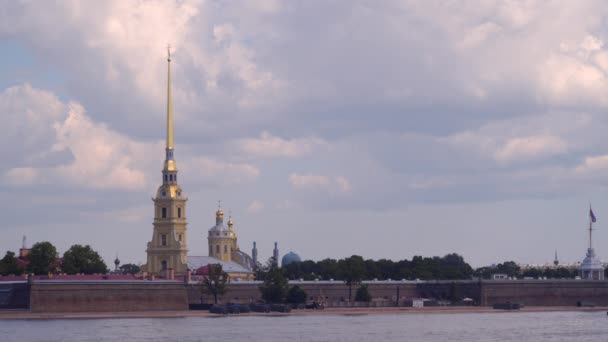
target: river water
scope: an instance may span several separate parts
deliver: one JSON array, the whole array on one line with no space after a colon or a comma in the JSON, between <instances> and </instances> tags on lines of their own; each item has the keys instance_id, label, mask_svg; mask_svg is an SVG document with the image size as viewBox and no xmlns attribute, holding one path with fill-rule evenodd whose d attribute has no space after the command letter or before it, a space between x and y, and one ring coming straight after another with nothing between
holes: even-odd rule
<instances>
[{"instance_id":1,"label":"river water","mask_svg":"<svg viewBox=\"0 0 608 342\"><path fill-rule=\"evenodd\" d=\"M0 342L100 341L138 342L175 341L193 342L198 341L357 341L468 341L608 341L608 317L605 311L592 312L515 312L444 314L439 313L328 315L246 316L162 318L108 319L0 320Z\"/></svg>"}]
</instances>

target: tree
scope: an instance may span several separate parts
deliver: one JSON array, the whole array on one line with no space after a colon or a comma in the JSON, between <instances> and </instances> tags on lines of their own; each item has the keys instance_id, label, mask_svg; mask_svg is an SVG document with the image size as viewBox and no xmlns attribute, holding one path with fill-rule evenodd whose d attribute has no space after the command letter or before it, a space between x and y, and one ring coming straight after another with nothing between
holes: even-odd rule
<instances>
[{"instance_id":1,"label":"tree","mask_svg":"<svg viewBox=\"0 0 608 342\"><path fill-rule=\"evenodd\" d=\"M23 269L17 262L15 257L15 253L11 251L7 251L5 256L0 260L0 274L4 275L8 275L12 274L14 275L18 275L23 273Z\"/></svg>"},{"instance_id":2,"label":"tree","mask_svg":"<svg viewBox=\"0 0 608 342\"><path fill-rule=\"evenodd\" d=\"M371 299L371 294L369 293L368 286L366 285L362 285L357 289L355 297L355 301L366 302L370 302L372 298Z\"/></svg>"},{"instance_id":3,"label":"tree","mask_svg":"<svg viewBox=\"0 0 608 342\"><path fill-rule=\"evenodd\" d=\"M346 284L349 288L349 302L352 298L352 286L359 283L365 275L365 262L361 256L354 255L348 258L343 259L338 262L339 272L341 279L345 281Z\"/></svg>"},{"instance_id":4,"label":"tree","mask_svg":"<svg viewBox=\"0 0 608 342\"><path fill-rule=\"evenodd\" d=\"M496 268L497 273L502 273L506 274L510 277L518 277L520 274L521 270L519 266L513 261L504 261L506 262L497 265Z\"/></svg>"},{"instance_id":5,"label":"tree","mask_svg":"<svg viewBox=\"0 0 608 342\"><path fill-rule=\"evenodd\" d=\"M140 268L138 265L132 264L128 263L130 264L125 264L120 266L119 269L122 274L135 274L139 273L141 269Z\"/></svg>"},{"instance_id":6,"label":"tree","mask_svg":"<svg viewBox=\"0 0 608 342\"><path fill-rule=\"evenodd\" d=\"M107 267L103 260L96 251L95 251L88 245L84 246L77 244L72 246L64 253L61 268L63 272L70 274L85 273L83 274L107 273Z\"/></svg>"},{"instance_id":7,"label":"tree","mask_svg":"<svg viewBox=\"0 0 608 342\"><path fill-rule=\"evenodd\" d=\"M307 293L301 288L297 285L293 285L295 286L290 287L288 292L287 293L286 301L289 303L294 304L298 304L305 303L307 298Z\"/></svg>"},{"instance_id":8,"label":"tree","mask_svg":"<svg viewBox=\"0 0 608 342\"><path fill-rule=\"evenodd\" d=\"M31 250L28 256L29 263L27 266L27 271L38 275L47 274L51 272L55 272L57 267L57 258L58 256L56 248L49 242L37 242L32 246Z\"/></svg>"},{"instance_id":9,"label":"tree","mask_svg":"<svg viewBox=\"0 0 608 342\"><path fill-rule=\"evenodd\" d=\"M205 277L202 283L202 292L212 295L214 298L214 303L217 304L218 302L218 295L223 295L226 291L226 285L228 281L228 274L223 271L221 264L209 264L208 267L209 272L207 277Z\"/></svg>"},{"instance_id":10,"label":"tree","mask_svg":"<svg viewBox=\"0 0 608 342\"><path fill-rule=\"evenodd\" d=\"M288 287L288 281L283 275L280 269L274 267L269 270L270 271L266 274L263 285L259 287L262 297L266 302L275 303L280 303L284 302L287 293Z\"/></svg>"}]
</instances>

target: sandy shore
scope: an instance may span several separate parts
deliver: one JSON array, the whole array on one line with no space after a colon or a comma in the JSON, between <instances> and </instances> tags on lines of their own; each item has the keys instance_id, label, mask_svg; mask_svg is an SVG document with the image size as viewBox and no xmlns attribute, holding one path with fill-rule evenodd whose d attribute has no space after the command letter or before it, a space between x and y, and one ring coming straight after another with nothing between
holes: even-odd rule
<instances>
[{"instance_id":1,"label":"sandy shore","mask_svg":"<svg viewBox=\"0 0 608 342\"><path fill-rule=\"evenodd\" d=\"M463 313L493 313L516 312L538 312L561 311L608 311L608 307L526 307L520 310L513 311L497 310L487 307L438 307L416 308L395 307L373 308L329 308L322 310L294 310L290 313L246 313L235 315L229 315L234 317L251 316L275 316L298 315L356 315L379 314L440 314ZM126 318L168 318L191 317L218 317L218 315L210 313L206 311L149 311L127 312L72 312L50 313L33 313L27 310L0 310L0 319L93 319Z\"/></svg>"}]
</instances>

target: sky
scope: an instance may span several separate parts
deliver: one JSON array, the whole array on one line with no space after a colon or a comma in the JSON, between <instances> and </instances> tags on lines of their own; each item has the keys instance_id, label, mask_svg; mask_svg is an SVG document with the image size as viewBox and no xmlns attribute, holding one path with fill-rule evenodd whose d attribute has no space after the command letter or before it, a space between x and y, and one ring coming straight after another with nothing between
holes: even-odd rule
<instances>
[{"instance_id":1,"label":"sky","mask_svg":"<svg viewBox=\"0 0 608 342\"><path fill-rule=\"evenodd\" d=\"M194 1L26 1L0 0L0 114L2 118L0 181L0 252L19 249L24 234L29 244L50 240L62 253L73 244L90 244L110 264L117 255L123 263L145 263L145 248L152 235L153 196L161 182L166 112L166 45L171 44L175 153L182 188L187 195L188 243L189 255L207 255L207 231L214 223L218 199L226 213L231 210L240 247L248 253L256 240L261 261L270 257L276 240L282 255L292 250L305 259L343 258L355 254L368 258L411 259L414 255L431 256L457 252L475 267L511 260L522 263L552 263L556 250L561 262L580 262L586 253L590 202L597 217L594 246L599 257L608 260L608 115L608 4L604 1L410 1L385 0L319 1Z\"/></svg>"}]
</instances>

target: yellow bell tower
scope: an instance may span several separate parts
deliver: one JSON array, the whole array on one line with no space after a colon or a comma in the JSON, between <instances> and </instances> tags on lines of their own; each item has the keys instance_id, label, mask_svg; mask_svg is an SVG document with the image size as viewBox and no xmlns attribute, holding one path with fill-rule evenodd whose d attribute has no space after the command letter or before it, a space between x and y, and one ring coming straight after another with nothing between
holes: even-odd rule
<instances>
[{"instance_id":1,"label":"yellow bell tower","mask_svg":"<svg viewBox=\"0 0 608 342\"><path fill-rule=\"evenodd\" d=\"M158 189L156 195L153 199L154 207L153 236L147 247L147 263L142 270L154 274L160 274L172 268L176 274L183 273L187 270L186 215L186 198L177 182L177 170L174 158L173 127L170 69L171 55L168 47L167 119L166 126L166 156L162 173L162 184Z\"/></svg>"}]
</instances>

